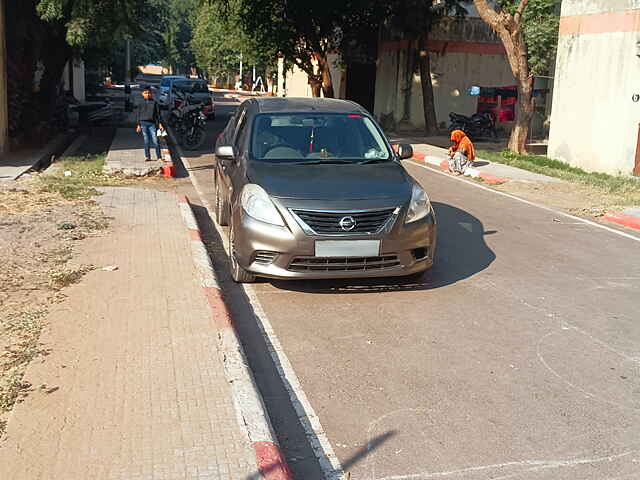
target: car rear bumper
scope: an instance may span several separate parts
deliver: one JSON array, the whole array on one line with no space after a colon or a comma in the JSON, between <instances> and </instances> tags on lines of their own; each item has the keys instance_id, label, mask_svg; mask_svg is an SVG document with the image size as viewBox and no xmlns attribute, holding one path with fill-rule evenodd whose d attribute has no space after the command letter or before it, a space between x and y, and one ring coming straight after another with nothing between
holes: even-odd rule
<instances>
[{"instance_id":1,"label":"car rear bumper","mask_svg":"<svg viewBox=\"0 0 640 480\"><path fill-rule=\"evenodd\" d=\"M234 247L239 265L249 272L262 277L282 279L368 278L372 277L405 276L421 272L432 266L435 253L437 230L433 213L426 218L407 225L396 225L390 232L379 235L355 236L351 237L315 236L306 234L294 226L290 228L271 225L255 220L240 209L233 220L235 227ZM378 255L363 257L315 257L315 241L336 240L380 240L380 249ZM402 221L403 216L396 221Z\"/></svg>"}]
</instances>

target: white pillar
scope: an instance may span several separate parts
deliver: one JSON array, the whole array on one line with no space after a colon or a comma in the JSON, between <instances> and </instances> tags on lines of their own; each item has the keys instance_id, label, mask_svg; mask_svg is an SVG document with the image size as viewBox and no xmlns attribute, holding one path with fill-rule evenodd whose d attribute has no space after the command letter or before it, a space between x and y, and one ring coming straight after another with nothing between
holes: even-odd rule
<instances>
[{"instance_id":1,"label":"white pillar","mask_svg":"<svg viewBox=\"0 0 640 480\"><path fill-rule=\"evenodd\" d=\"M284 85L284 57L280 56L278 58L278 62L277 85L277 95L283 97L285 96Z\"/></svg>"},{"instance_id":2,"label":"white pillar","mask_svg":"<svg viewBox=\"0 0 640 480\"><path fill-rule=\"evenodd\" d=\"M86 100L85 77L85 65L83 60L79 58L71 60L73 67L73 93L75 98L81 102L83 102Z\"/></svg>"}]
</instances>

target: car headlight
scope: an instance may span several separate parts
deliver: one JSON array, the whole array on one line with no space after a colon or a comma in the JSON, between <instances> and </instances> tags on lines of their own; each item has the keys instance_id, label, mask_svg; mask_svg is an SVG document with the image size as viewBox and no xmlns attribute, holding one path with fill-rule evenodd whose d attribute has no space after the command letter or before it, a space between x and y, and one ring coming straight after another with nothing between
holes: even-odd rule
<instances>
[{"instance_id":1,"label":"car headlight","mask_svg":"<svg viewBox=\"0 0 640 480\"><path fill-rule=\"evenodd\" d=\"M405 223L412 223L425 217L430 213L431 207L429 199L425 191L419 185L414 185Z\"/></svg>"},{"instance_id":2,"label":"car headlight","mask_svg":"<svg viewBox=\"0 0 640 480\"><path fill-rule=\"evenodd\" d=\"M241 195L241 203L242 207L247 214L257 220L284 227L284 223L279 213L264 189L257 185L253 184L247 184L243 189Z\"/></svg>"}]
</instances>

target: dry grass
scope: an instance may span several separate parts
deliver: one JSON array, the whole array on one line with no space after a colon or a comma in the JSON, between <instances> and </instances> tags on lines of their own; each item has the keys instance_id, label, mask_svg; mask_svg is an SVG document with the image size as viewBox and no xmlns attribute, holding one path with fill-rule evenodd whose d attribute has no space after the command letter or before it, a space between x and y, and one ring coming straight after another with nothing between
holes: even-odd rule
<instances>
[{"instance_id":1,"label":"dry grass","mask_svg":"<svg viewBox=\"0 0 640 480\"><path fill-rule=\"evenodd\" d=\"M31 360L47 353L40 343L40 337L50 305L60 300L64 288L79 281L95 267L88 265L70 265L77 242L89 236L100 235L109 227L109 220L95 202L89 198L93 190L89 184L97 180L102 184L108 181L93 173L101 165L99 159L82 163L76 170L79 174L74 178L45 174L35 175L0 186L0 255L3 259L3 267L0 271L0 438L5 430L7 413L33 389L23 376ZM121 184L121 179L108 179L109 184ZM68 164L63 168L75 168L75 161Z\"/></svg>"},{"instance_id":2,"label":"dry grass","mask_svg":"<svg viewBox=\"0 0 640 480\"><path fill-rule=\"evenodd\" d=\"M579 168L573 167L563 162L538 155L519 155L509 151L494 152L479 150L477 155L484 159L561 179L570 182L591 188L602 196L609 204L622 207L640 205L640 179L620 175L616 176L595 172L587 172Z\"/></svg>"},{"instance_id":3,"label":"dry grass","mask_svg":"<svg viewBox=\"0 0 640 480\"><path fill-rule=\"evenodd\" d=\"M4 351L0 355L2 369L0 377L0 410L9 411L15 403L25 396L31 385L23 379L24 373L29 363L43 352L39 340L43 325L43 321L47 313L45 307L35 310L27 311L8 315L0 320L0 330L14 339L13 343L4 347ZM0 421L0 437L6 423Z\"/></svg>"}]
</instances>

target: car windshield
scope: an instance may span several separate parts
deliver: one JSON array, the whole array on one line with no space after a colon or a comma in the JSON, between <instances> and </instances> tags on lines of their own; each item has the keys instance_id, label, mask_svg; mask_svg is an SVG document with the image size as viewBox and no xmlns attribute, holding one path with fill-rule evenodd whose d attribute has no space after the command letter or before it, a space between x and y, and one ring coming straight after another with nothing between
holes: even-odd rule
<instances>
[{"instance_id":1,"label":"car windshield","mask_svg":"<svg viewBox=\"0 0 640 480\"><path fill-rule=\"evenodd\" d=\"M200 81L179 80L173 82L174 87L185 92L192 93L208 93L208 87L206 82Z\"/></svg>"},{"instance_id":2,"label":"car windshield","mask_svg":"<svg viewBox=\"0 0 640 480\"><path fill-rule=\"evenodd\" d=\"M352 163L367 161L389 161L392 156L380 132L371 119L359 114L327 114L305 113L303 114L262 114L257 116L252 133L251 152L254 159L267 162Z\"/></svg>"}]
</instances>

